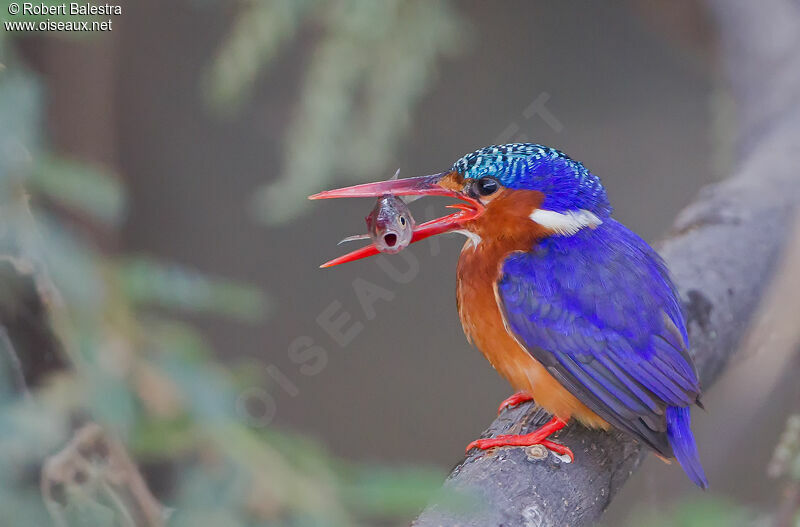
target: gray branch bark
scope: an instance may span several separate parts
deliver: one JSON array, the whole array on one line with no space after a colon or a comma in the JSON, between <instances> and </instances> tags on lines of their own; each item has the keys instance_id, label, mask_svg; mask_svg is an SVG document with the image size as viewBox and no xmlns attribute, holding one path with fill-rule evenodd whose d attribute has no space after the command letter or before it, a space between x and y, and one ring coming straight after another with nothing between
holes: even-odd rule
<instances>
[{"instance_id":1,"label":"gray branch bark","mask_svg":"<svg viewBox=\"0 0 800 527\"><path fill-rule=\"evenodd\" d=\"M795 0L707 0L708 9L717 26L721 57L737 108L739 122L736 167L729 180L704 188L694 202L678 216L671 235L659 246L684 299L693 352L703 385L708 388L722 371L737 348L772 277L795 220L800 194L800 5ZM414 523L418 527L447 526L580 526L594 524L646 454L636 442L616 432L592 431L573 423L556 438L574 451L577 463L565 464L555 456L532 449L508 448L472 453L452 471L444 486L446 490L474 495L484 505L469 513L455 513L442 503L431 503ZM504 414L492 423L484 436L527 432L545 423L550 415L527 404Z\"/></svg>"}]
</instances>

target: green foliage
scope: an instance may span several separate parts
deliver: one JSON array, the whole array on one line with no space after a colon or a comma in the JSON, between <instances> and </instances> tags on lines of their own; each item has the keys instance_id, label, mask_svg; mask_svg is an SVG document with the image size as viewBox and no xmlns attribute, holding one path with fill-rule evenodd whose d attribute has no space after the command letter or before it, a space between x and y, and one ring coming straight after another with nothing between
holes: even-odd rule
<instances>
[{"instance_id":1,"label":"green foliage","mask_svg":"<svg viewBox=\"0 0 800 527\"><path fill-rule=\"evenodd\" d=\"M37 80L17 64L5 48L0 55L7 68L0 76L0 258L4 262L13 262L14 271L32 279L36 291L27 291L49 308L33 321L41 331L56 337L70 365L28 395L9 390L0 393L0 506L4 511L3 523L8 525L133 526L130 500L109 467L94 463L86 476L63 482L43 477L40 489L40 466L60 456L72 463L85 463L87 459L69 458L76 417L99 424L114 437L119 438L138 463L163 463L172 470L174 485L160 499L173 509L168 526L348 526L408 516L420 508L441 481L441 473L354 467L332 458L316 443L272 428L252 429L237 405L243 380L235 375L236 367L218 360L197 328L172 318L173 311L232 317L253 323L262 320L268 310L264 295L255 288L149 258L125 256L108 257L87 236L86 222L115 227L124 216L125 194L116 176L74 161L55 158L41 141L41 108L44 102ZM29 352L0 336L0 352L6 358ZM4 305L12 304L17 291L5 286ZM4 378L14 375L13 362L2 362Z\"/></svg>"},{"instance_id":2,"label":"green foliage","mask_svg":"<svg viewBox=\"0 0 800 527\"><path fill-rule=\"evenodd\" d=\"M754 518L752 512L727 500L713 497L686 500L671 508L671 512L661 514L655 513L651 510L646 512L640 511L634 514L628 524L632 527L746 527L753 525Z\"/></svg>"},{"instance_id":3,"label":"green foliage","mask_svg":"<svg viewBox=\"0 0 800 527\"><path fill-rule=\"evenodd\" d=\"M388 512L402 517L418 510L419 504L434 501L440 506L463 512L474 511L478 502L470 497L453 493L446 493L442 490L433 490L439 487L443 476L439 471L426 468L410 468L403 470L394 469L390 470L372 467L365 467L352 474L345 496L355 509L368 517L384 515Z\"/></svg>"},{"instance_id":4,"label":"green foliage","mask_svg":"<svg viewBox=\"0 0 800 527\"><path fill-rule=\"evenodd\" d=\"M43 196L56 201L68 207L85 213L93 219L106 224L116 225L122 220L125 204L125 196L119 182L111 175L97 168L69 160L50 157L44 157L36 161L28 182L28 188Z\"/></svg>"},{"instance_id":5,"label":"green foliage","mask_svg":"<svg viewBox=\"0 0 800 527\"><path fill-rule=\"evenodd\" d=\"M63 514L66 524L71 525L77 524L86 527L106 527L111 526L118 527L132 527L136 524L129 520L106 505L102 505L93 500L78 496L70 500Z\"/></svg>"},{"instance_id":6,"label":"green foliage","mask_svg":"<svg viewBox=\"0 0 800 527\"><path fill-rule=\"evenodd\" d=\"M176 265L166 265L148 258L131 258L120 263L120 275L124 292L130 301L136 304L152 304L189 311L220 314L253 321L262 319L266 309L266 301L264 295L255 288L220 279L213 279L195 271Z\"/></svg>"},{"instance_id":7,"label":"green foliage","mask_svg":"<svg viewBox=\"0 0 800 527\"><path fill-rule=\"evenodd\" d=\"M272 61L285 43L293 37L304 17L315 4L310 0L285 0L257 1L242 2L240 13L234 23L227 41L219 51L207 73L204 83L204 89L207 97L214 108L223 113L229 113L235 111L245 99L251 96L257 77L263 66Z\"/></svg>"},{"instance_id":8,"label":"green foliage","mask_svg":"<svg viewBox=\"0 0 800 527\"><path fill-rule=\"evenodd\" d=\"M3 120L0 130L0 185L4 185L8 191L13 178L20 178L27 174L32 163L31 146L37 143L39 131L38 126L41 119L40 106L41 88L32 78L8 67L8 55L4 52L0 39L0 64L4 64L4 69L0 69L0 116Z\"/></svg>"},{"instance_id":9,"label":"green foliage","mask_svg":"<svg viewBox=\"0 0 800 527\"><path fill-rule=\"evenodd\" d=\"M316 44L300 93L298 107L286 138L286 155L280 175L257 193L252 204L257 217L270 224L288 221L307 209L306 196L319 190L339 176L354 181L381 176L400 139L409 128L411 113L435 75L435 66L442 56L457 50L464 24L457 11L446 1L409 0L405 1L338 0L333 2L319 2L282 0L253 0L242 3L242 11L229 37L209 70L206 93L215 107L229 112L251 92L261 69L269 63L306 20L322 26L322 36Z\"/></svg>"},{"instance_id":10,"label":"green foliage","mask_svg":"<svg viewBox=\"0 0 800 527\"><path fill-rule=\"evenodd\" d=\"M800 482L800 414L796 414L790 416L787 420L786 427L777 445L768 469L768 472L771 477L778 478L785 477L796 482Z\"/></svg>"}]
</instances>

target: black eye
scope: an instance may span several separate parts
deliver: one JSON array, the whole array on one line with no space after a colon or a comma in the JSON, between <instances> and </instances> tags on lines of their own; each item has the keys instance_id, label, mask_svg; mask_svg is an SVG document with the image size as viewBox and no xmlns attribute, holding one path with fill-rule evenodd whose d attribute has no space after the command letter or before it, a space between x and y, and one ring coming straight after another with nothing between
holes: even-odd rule
<instances>
[{"instance_id":1,"label":"black eye","mask_svg":"<svg viewBox=\"0 0 800 527\"><path fill-rule=\"evenodd\" d=\"M494 179L489 177L482 177L476 181L475 186L476 191L479 195L483 196L487 196L492 194L498 190L499 186L498 182Z\"/></svg>"},{"instance_id":2,"label":"black eye","mask_svg":"<svg viewBox=\"0 0 800 527\"><path fill-rule=\"evenodd\" d=\"M406 225L406 220L404 216L400 216L399 220L401 225L404 226Z\"/></svg>"}]
</instances>

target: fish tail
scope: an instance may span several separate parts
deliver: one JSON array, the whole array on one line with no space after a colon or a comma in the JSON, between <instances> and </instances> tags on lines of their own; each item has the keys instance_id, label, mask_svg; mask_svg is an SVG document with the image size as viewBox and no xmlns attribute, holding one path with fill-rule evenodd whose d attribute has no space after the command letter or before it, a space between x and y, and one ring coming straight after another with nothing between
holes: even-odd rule
<instances>
[{"instance_id":1,"label":"fish tail","mask_svg":"<svg viewBox=\"0 0 800 527\"><path fill-rule=\"evenodd\" d=\"M691 411L689 407L681 407L671 406L666 408L667 435L675 456L682 467L689 477L695 484L704 489L708 489L708 483L700 461L696 444L691 429Z\"/></svg>"}]
</instances>

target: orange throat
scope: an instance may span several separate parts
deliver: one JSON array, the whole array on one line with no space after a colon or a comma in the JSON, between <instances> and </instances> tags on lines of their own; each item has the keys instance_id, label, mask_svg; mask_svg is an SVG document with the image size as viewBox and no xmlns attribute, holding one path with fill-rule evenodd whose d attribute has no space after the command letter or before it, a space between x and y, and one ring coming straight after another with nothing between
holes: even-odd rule
<instances>
[{"instance_id":1,"label":"orange throat","mask_svg":"<svg viewBox=\"0 0 800 527\"><path fill-rule=\"evenodd\" d=\"M476 345L497 371L510 383L514 390L529 393L542 408L565 421L574 417L589 426L606 428L608 424L583 404L548 373L546 369L523 348L506 326L495 285L500 278L503 262L510 253L517 251L529 251L537 241L550 234L529 219L529 214L541 204L543 195L532 192L517 193L508 191L494 201L505 201L487 208L484 214L466 226L472 236L467 241L459 258L457 277L457 298L459 314L467 339Z\"/></svg>"}]
</instances>

